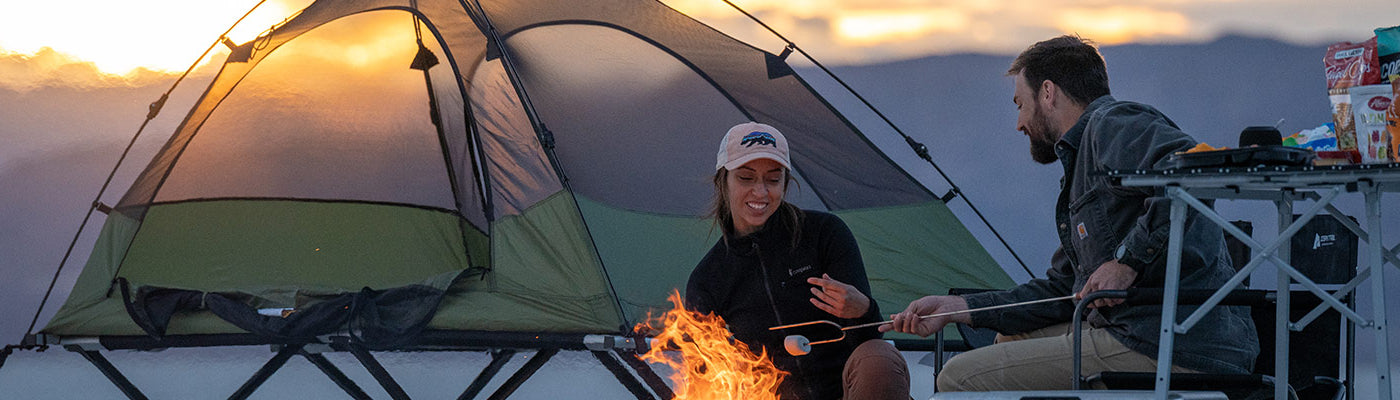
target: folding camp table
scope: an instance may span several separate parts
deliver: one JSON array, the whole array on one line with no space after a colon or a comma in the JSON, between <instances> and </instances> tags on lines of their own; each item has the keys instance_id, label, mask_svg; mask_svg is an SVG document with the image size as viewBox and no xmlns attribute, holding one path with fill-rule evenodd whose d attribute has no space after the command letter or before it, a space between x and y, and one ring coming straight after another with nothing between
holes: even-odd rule
<instances>
[{"instance_id":1,"label":"folding camp table","mask_svg":"<svg viewBox=\"0 0 1400 400\"><path fill-rule=\"evenodd\" d=\"M1288 344L1289 330L1301 330L1328 309L1335 309L1362 330L1374 332L1376 340L1377 399L1389 400L1391 396L1390 354L1387 343L1386 305L1383 267L1387 262L1400 268L1400 244L1386 250L1382 239L1381 196L1383 192L1400 192L1400 163L1320 167L1308 166L1278 166L1109 171L1108 176L1123 186L1162 188L1170 202L1170 232L1167 254L1161 337L1155 385L1155 399L1167 399L1174 334L1186 333L1224 298L1225 294L1241 284L1265 260L1277 266L1277 290L1288 291L1294 281L1324 301L1299 321L1290 321L1289 296L1278 296L1275 331L1276 343ZM1257 255L1201 306L1181 323L1176 322L1177 300L1184 224L1188 206L1257 251ZM1357 276L1333 294L1329 293L1289 264L1289 240L1311 219L1325 210L1366 242L1367 265L1357 265ZM1270 201L1277 206L1280 232L1272 242L1260 243L1228 222L1200 199L1232 199ZM1364 317L1340 300L1367 279L1371 280L1373 309L1371 319ZM1365 229L1345 216L1332 203L1342 195L1363 195L1365 203ZM1276 350L1275 375L1287 380L1289 356L1287 345L1279 345ZM1313 200L1298 217L1294 219L1294 202ZM1287 385L1276 385L1275 398L1287 398Z\"/></svg>"}]
</instances>

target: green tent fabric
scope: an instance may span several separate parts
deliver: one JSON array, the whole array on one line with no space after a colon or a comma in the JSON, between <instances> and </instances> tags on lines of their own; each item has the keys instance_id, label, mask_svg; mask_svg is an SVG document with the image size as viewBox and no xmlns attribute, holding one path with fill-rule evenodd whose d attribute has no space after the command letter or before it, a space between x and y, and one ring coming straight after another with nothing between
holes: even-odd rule
<instances>
[{"instance_id":1,"label":"green tent fabric","mask_svg":"<svg viewBox=\"0 0 1400 400\"><path fill-rule=\"evenodd\" d=\"M844 218L859 241L879 305L893 312L918 296L957 287L1004 287L1013 284L945 205L865 138L775 54L737 41L655 1L637 0L361 0L319 0L251 42L237 44L217 76L109 214L97 244L66 302L41 332L63 336L141 335L112 286L121 279L133 286L249 294L251 307L293 308L322 295L420 284L448 290L428 327L441 330L517 332L624 333L651 313L664 312L668 292L682 289L692 267L718 237L704 213L712 192L713 153L723 132L736 123L753 120L775 126L790 138L797 185L788 198L801 207L832 212ZM244 332L206 311L174 315L167 335Z\"/></svg>"}]
</instances>

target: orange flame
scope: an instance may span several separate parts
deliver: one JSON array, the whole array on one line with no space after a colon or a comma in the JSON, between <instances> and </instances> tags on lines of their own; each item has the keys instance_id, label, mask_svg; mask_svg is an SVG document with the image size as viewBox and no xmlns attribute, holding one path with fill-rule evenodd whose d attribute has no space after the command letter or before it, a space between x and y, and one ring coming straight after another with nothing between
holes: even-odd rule
<instances>
[{"instance_id":1,"label":"orange flame","mask_svg":"<svg viewBox=\"0 0 1400 400\"><path fill-rule=\"evenodd\" d=\"M661 332L655 336L651 349L640 357L645 361L663 364L675 371L670 378L676 385L675 392L677 400L720 399L777 399L777 388L787 373L776 368L763 349L756 355L746 344L732 339L723 319L712 314L704 315L686 310L678 292L674 291L667 299L676 306L657 319L649 318L648 323L637 326L638 330L651 329L646 325L662 324ZM674 350L679 350L679 361L674 354Z\"/></svg>"}]
</instances>

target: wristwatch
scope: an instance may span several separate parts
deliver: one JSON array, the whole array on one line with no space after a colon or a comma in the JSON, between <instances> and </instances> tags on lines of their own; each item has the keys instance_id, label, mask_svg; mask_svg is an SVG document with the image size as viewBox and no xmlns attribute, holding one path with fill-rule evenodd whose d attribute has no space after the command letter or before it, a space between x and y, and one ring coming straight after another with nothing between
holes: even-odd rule
<instances>
[{"instance_id":1,"label":"wristwatch","mask_svg":"<svg viewBox=\"0 0 1400 400\"><path fill-rule=\"evenodd\" d=\"M1129 252L1126 243L1116 248L1115 257L1118 262L1131 267L1136 270L1140 270L1144 266L1150 264L1156 255L1155 249L1150 247L1143 251L1143 254L1138 254L1134 252Z\"/></svg>"}]
</instances>

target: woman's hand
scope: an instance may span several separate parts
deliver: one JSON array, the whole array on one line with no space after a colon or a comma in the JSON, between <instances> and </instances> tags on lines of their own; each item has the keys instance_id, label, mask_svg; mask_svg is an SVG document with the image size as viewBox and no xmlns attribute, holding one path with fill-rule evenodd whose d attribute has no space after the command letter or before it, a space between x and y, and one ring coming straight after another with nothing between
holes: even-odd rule
<instances>
[{"instance_id":1,"label":"woman's hand","mask_svg":"<svg viewBox=\"0 0 1400 400\"><path fill-rule=\"evenodd\" d=\"M870 306L870 299L853 286L833 279L827 274L823 274L820 278L814 277L806 279L808 283L817 286L812 288L813 298L809 299L814 306L835 316L848 319L860 317L868 311Z\"/></svg>"},{"instance_id":2,"label":"woman's hand","mask_svg":"<svg viewBox=\"0 0 1400 400\"><path fill-rule=\"evenodd\" d=\"M892 323L879 326L879 331L884 332L893 331L926 337L937 332L950 322L970 323L969 314L961 314L924 319L919 316L966 310L968 307L966 302L961 296L926 296L910 303L905 311L891 316Z\"/></svg>"}]
</instances>

